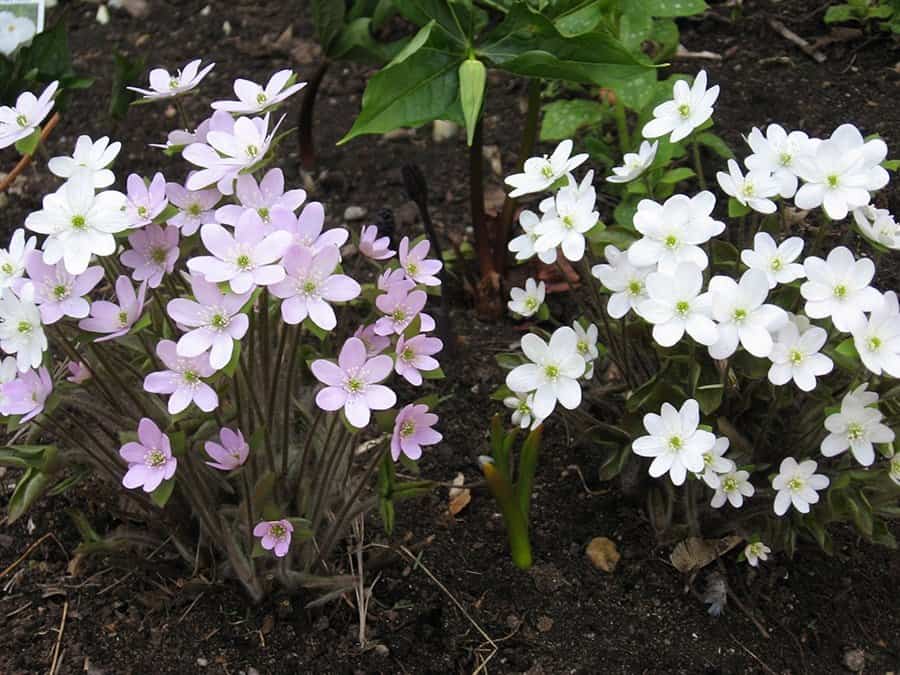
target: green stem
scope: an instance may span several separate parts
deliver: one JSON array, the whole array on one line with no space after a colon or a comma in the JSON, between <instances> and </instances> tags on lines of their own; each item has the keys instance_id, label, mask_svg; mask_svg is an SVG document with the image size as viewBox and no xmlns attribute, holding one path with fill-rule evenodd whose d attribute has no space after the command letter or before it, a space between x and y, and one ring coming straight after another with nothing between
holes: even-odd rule
<instances>
[{"instance_id":1,"label":"green stem","mask_svg":"<svg viewBox=\"0 0 900 675\"><path fill-rule=\"evenodd\" d=\"M521 569L529 569L533 561L527 520L520 507L511 483L498 471L491 461L485 460L480 464L489 489L497 502L506 526L510 551L514 564Z\"/></svg>"},{"instance_id":2,"label":"green stem","mask_svg":"<svg viewBox=\"0 0 900 675\"><path fill-rule=\"evenodd\" d=\"M631 149L631 144L625 108L621 100L617 98L614 110L614 114L619 140L620 149L623 154L627 152Z\"/></svg>"},{"instance_id":3,"label":"green stem","mask_svg":"<svg viewBox=\"0 0 900 675\"><path fill-rule=\"evenodd\" d=\"M691 143L691 147L694 166L696 174L698 178L698 182L702 190L705 190L707 186L703 171L700 153L699 149L699 145L695 139Z\"/></svg>"}]
</instances>

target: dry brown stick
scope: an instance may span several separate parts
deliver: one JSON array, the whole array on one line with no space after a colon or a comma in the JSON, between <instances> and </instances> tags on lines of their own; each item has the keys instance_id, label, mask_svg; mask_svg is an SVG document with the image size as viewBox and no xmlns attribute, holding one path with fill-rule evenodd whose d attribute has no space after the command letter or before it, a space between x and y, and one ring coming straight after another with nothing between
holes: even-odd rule
<instances>
[{"instance_id":1,"label":"dry brown stick","mask_svg":"<svg viewBox=\"0 0 900 675\"><path fill-rule=\"evenodd\" d=\"M56 675L57 670L59 665L60 647L66 623L68 607L68 600L65 600L57 638L53 652L53 657L49 675Z\"/></svg>"},{"instance_id":2,"label":"dry brown stick","mask_svg":"<svg viewBox=\"0 0 900 675\"><path fill-rule=\"evenodd\" d=\"M27 154L22 156L18 163L13 169L0 183L0 193L6 191L14 181L31 163L33 159L33 154ZM60 119L59 113L55 113L41 131L40 144L43 144L58 123Z\"/></svg>"},{"instance_id":3,"label":"dry brown stick","mask_svg":"<svg viewBox=\"0 0 900 675\"><path fill-rule=\"evenodd\" d=\"M52 532L47 532L27 548L25 552L16 560L0 573L0 580L4 577L29 556L43 541L52 536Z\"/></svg>"},{"instance_id":4,"label":"dry brown stick","mask_svg":"<svg viewBox=\"0 0 900 675\"><path fill-rule=\"evenodd\" d=\"M806 40L786 27L782 22L774 19L768 19L769 26L787 40L798 47L811 58L818 63L824 62L827 58L824 53L816 49Z\"/></svg>"}]
</instances>

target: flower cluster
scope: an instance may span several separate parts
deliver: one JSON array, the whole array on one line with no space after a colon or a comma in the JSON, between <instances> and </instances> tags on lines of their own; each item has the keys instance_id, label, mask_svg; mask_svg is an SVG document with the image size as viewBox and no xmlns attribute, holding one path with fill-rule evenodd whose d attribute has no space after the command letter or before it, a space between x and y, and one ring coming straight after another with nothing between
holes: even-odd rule
<instances>
[{"instance_id":1,"label":"flower cluster","mask_svg":"<svg viewBox=\"0 0 900 675\"><path fill-rule=\"evenodd\" d=\"M240 79L233 84L238 101L215 101L210 117L192 129L172 133L164 146L194 166L179 180L131 174L119 192L111 165L123 146L106 138L79 136L71 155L51 158L48 168L65 181L25 221L0 253L0 348L7 356L0 364L0 413L19 425L64 419L76 429L70 438L55 438L73 462L87 462L164 507L177 483L205 535L216 542L248 589L256 594L259 581L246 561L255 552L244 548L250 535L277 557L289 557L298 534L329 547L346 526L350 507L333 509L348 497L356 433L369 425L374 410L393 432L383 434L374 453L385 462L420 458L423 448L440 442L436 416L422 400L398 408L391 378L421 387L425 379L442 376L436 356L443 346L425 309L428 288L438 286L442 262L428 257L429 243L402 238L396 252L373 225L362 228L355 265L371 264L378 269L377 285L360 283L345 271L342 248L351 236L345 228L325 228L325 209L299 189L288 189L281 169L263 170L278 149L273 111L304 86L291 71L279 71L264 86ZM38 98L23 94L15 108L0 108L0 143L9 144L32 132L51 109L55 85ZM135 88L148 101L178 98L194 91L212 68L197 60L176 72L152 70L149 89ZM119 447L115 439L136 429L136 438ZM348 427L328 413L341 410ZM360 296L375 297L371 311Z\"/></svg>"},{"instance_id":2,"label":"flower cluster","mask_svg":"<svg viewBox=\"0 0 900 675\"><path fill-rule=\"evenodd\" d=\"M728 216L743 219L728 226L716 217L717 196L705 188L694 194L676 193L670 175L691 177L696 173L683 167L663 176L670 163L687 154L677 144L695 144L709 126L719 88L709 86L702 70L691 85L678 80L672 99L657 106L642 132L645 139L606 180L624 191L613 229L599 223L591 171L581 181L571 173L585 161L565 140L549 158L527 160L524 173L508 177L514 196L541 192L538 211L523 210L519 219L524 232L508 244L518 261L537 256L545 264L561 256L582 266L582 284L596 284L585 318L554 330L548 341L536 333L526 335L500 395L518 427L538 425L560 405L581 419L594 420L590 396L593 362L604 365L604 380L624 380L623 421L612 427L618 441L628 436L633 454L651 459L650 477L667 476L676 487L696 479L711 491L709 507L741 509L748 500L772 499L769 512L783 517L791 507L806 515L830 484L840 491L859 477L834 479L853 465L834 459L820 472L820 462L846 454L863 467L874 467L881 453L890 476L898 483L893 455L895 405L881 378L859 385L863 372L879 378L900 376L900 309L896 293L874 288L875 264L843 245L827 248L828 228L852 213L857 230L880 250L898 247L900 230L889 212L872 205L873 194L887 184L887 146L879 139L866 140L854 125L843 124L824 140L772 124L764 132L754 128L746 139L752 151L742 167L733 159L717 176L719 187L729 197ZM729 414L755 429L756 440L766 438L773 413L790 409L795 394L781 391L791 384L799 397L815 391L814 401L831 400L835 406L805 414L797 444L769 450L780 459L769 476ZM790 201L801 210L823 209L816 240L811 246L799 236L775 237ZM544 286L529 278L524 289L512 289L510 308L517 315L547 320ZM680 409L668 401L636 420L630 415L652 402L665 399L682 391ZM754 565L771 550L758 541L747 547L746 558ZM850 517L860 509L851 506L841 515L833 505L822 518ZM719 430L701 422L718 410ZM586 422L595 429L610 427L609 422ZM596 340L601 326L603 346Z\"/></svg>"}]
</instances>

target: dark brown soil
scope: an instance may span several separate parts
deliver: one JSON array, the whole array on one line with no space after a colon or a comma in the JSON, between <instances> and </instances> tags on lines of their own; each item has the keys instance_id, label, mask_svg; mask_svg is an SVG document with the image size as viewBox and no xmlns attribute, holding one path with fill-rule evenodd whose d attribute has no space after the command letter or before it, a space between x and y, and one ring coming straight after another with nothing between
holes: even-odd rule
<instances>
[{"instance_id":1,"label":"dark brown soil","mask_svg":"<svg viewBox=\"0 0 900 675\"><path fill-rule=\"evenodd\" d=\"M776 560L756 572L728 557L729 583L768 633L768 639L731 603L720 618L710 617L669 562L639 510L595 480L597 459L589 449L568 448L562 424L548 429L532 512L536 564L530 572L517 571L506 556L503 526L488 495L476 490L471 504L454 519L446 516L446 491L401 508L394 542L410 546L432 536L416 567L402 559L382 569L369 615L367 651L358 648L355 608L338 601L316 612L303 611L307 597L273 598L260 607L249 606L236 586L193 578L164 547L151 558L93 558L70 571L66 566L80 539L64 510L82 508L99 531L116 525L114 491L92 484L43 503L26 522L0 529L0 571L13 564L30 545L48 534L26 559L0 578L0 673L47 673L66 610L57 673L435 673L480 672L581 673L847 673L846 664L863 655L866 673L900 670L900 606L893 585L900 576L899 556L839 532L834 558L803 546L793 561ZM775 17L808 40L826 34L820 0L744 1L741 17L716 6L717 17L685 23L682 40L688 49L720 52L722 62L701 62L723 89L715 116L718 131L735 146L751 126L777 121L821 136L846 120L883 137L893 149L900 144L896 42L874 35L822 47L829 60L819 65L775 33L766 21ZM99 78L93 90L78 97L55 136L50 150L69 147L78 133L109 134L127 142L116 172L171 170L173 180L184 170L145 145L161 140L164 107L141 107L111 132L106 115L113 49L147 54L148 65L177 65L200 55L219 64L188 111L199 115L206 98L223 97L236 75L259 80L279 68L291 66L307 77L317 61L307 18L296 13L304 3L212 2L209 15L200 14L206 2L149 0L151 15L138 20L116 10L108 27L94 23L95 4L70 3L71 36L78 68ZM434 214L447 237L461 237L467 220L466 156L462 142L433 143L427 129L388 141L368 136L340 149L332 145L350 126L364 86L363 68L334 67L323 85L316 135L321 153L316 196L337 222L347 205L394 209L401 233L419 229L403 195L399 169L404 162L418 162L429 179ZM455 326L463 338L440 391L451 396L441 409L445 442L421 462L424 475L448 481L459 471L474 481L491 411L487 395L502 378L492 355L508 348L521 332L510 323L487 325L474 321L468 303L456 293ZM511 164L520 122L521 84L501 79L488 101L486 140L500 147L505 168ZM2 211L4 228L17 226L55 181L42 172L29 173ZM585 558L585 545L594 536L612 537L624 557L612 576L595 570ZM284 162L289 181L300 182L295 152ZM2 477L0 503L9 497L13 475ZM374 519L367 532L376 542L384 540ZM896 187L885 201L896 213L899 205ZM674 63L676 70L694 72L698 62ZM275 41L292 24L294 39ZM234 30L227 38L221 28L226 19Z\"/></svg>"}]
</instances>

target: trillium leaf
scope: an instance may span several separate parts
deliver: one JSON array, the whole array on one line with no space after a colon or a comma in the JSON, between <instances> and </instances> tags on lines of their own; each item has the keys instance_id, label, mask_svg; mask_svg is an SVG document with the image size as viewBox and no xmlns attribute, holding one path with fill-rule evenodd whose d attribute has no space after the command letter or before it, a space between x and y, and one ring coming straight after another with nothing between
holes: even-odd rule
<instances>
[{"instance_id":1,"label":"trillium leaf","mask_svg":"<svg viewBox=\"0 0 900 675\"><path fill-rule=\"evenodd\" d=\"M463 59L462 54L455 54L438 47L426 45L410 52L411 43L397 58L373 76L369 81L364 94L360 113L350 130L338 143L343 144L355 137L364 134L384 133L400 127L417 127L437 119L450 119L461 123L462 117L459 101L459 87L458 68Z\"/></svg>"},{"instance_id":2,"label":"trillium leaf","mask_svg":"<svg viewBox=\"0 0 900 675\"><path fill-rule=\"evenodd\" d=\"M475 59L467 59L460 64L458 73L460 90L460 100L465 121L467 136L467 145L472 146L474 132L480 116L484 97L486 80L486 69L483 63Z\"/></svg>"},{"instance_id":3,"label":"trillium leaf","mask_svg":"<svg viewBox=\"0 0 900 675\"><path fill-rule=\"evenodd\" d=\"M671 18L695 15L704 11L709 8L704 0L644 0L643 4L647 12L653 16L658 17L669 17Z\"/></svg>"},{"instance_id":4,"label":"trillium leaf","mask_svg":"<svg viewBox=\"0 0 900 675\"><path fill-rule=\"evenodd\" d=\"M516 3L501 24L487 36L486 42L477 52L500 68L519 75L548 78L609 87L614 87L649 71L649 66L633 54L613 36L604 32L594 32L573 36L563 35L551 20L522 3Z\"/></svg>"},{"instance_id":5,"label":"trillium leaf","mask_svg":"<svg viewBox=\"0 0 900 675\"><path fill-rule=\"evenodd\" d=\"M544 106L540 132L540 140L545 141L557 141L572 138L583 128L599 124L603 119L609 108L597 101L581 99L554 101Z\"/></svg>"},{"instance_id":6,"label":"trillium leaf","mask_svg":"<svg viewBox=\"0 0 900 675\"><path fill-rule=\"evenodd\" d=\"M572 37L593 31L608 14L610 3L606 0L576 0L562 8L561 12L552 16L554 25L561 34L567 37ZM568 4L559 1L556 6Z\"/></svg>"}]
</instances>

